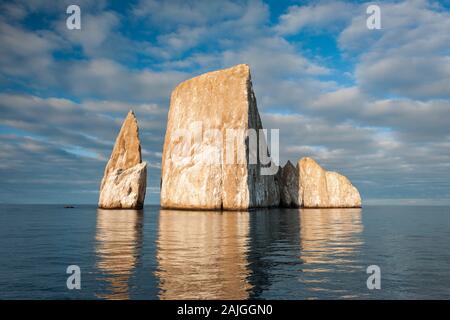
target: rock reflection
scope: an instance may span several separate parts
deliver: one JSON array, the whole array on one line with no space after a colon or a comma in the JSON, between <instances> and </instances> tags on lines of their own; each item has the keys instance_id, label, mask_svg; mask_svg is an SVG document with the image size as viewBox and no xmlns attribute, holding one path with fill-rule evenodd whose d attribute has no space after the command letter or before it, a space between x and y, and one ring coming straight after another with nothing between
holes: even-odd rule
<instances>
[{"instance_id":1,"label":"rock reflection","mask_svg":"<svg viewBox=\"0 0 450 320\"><path fill-rule=\"evenodd\" d=\"M300 250L299 243L299 217L297 209L259 209L251 212L250 227L250 247L249 258L251 274L249 280L253 287L249 299L269 299L274 298L265 294L273 290L286 292L290 292L297 281L292 275L300 274L302 265L299 255Z\"/></svg>"},{"instance_id":2,"label":"rock reflection","mask_svg":"<svg viewBox=\"0 0 450 320\"><path fill-rule=\"evenodd\" d=\"M159 299L244 299L248 298L251 287L247 279L249 275L247 256L249 241L249 212L220 212L160 210L158 245L157 253L158 269L156 273L160 283Z\"/></svg>"},{"instance_id":3,"label":"rock reflection","mask_svg":"<svg viewBox=\"0 0 450 320\"><path fill-rule=\"evenodd\" d=\"M96 294L99 298L112 299L129 299L129 281L138 259L139 254L139 250L142 244L142 232L143 214L142 210L107 210L97 209L97 215L96 244L97 268L102 272L103 280L108 284L103 293Z\"/></svg>"},{"instance_id":4,"label":"rock reflection","mask_svg":"<svg viewBox=\"0 0 450 320\"><path fill-rule=\"evenodd\" d=\"M300 209L300 233L301 259L304 263L303 272L300 281L306 285L309 291L313 293L309 298L314 298L318 292L324 297L330 297L351 298L355 288L343 285L335 279L350 279L354 277L364 277L362 267L358 261L358 255L363 242L361 233L363 229L361 218L361 209L357 208L347 209ZM360 283L364 283L363 278Z\"/></svg>"},{"instance_id":5,"label":"rock reflection","mask_svg":"<svg viewBox=\"0 0 450 320\"><path fill-rule=\"evenodd\" d=\"M344 263L351 258L362 242L360 235L363 229L361 221L361 209L357 208L351 208L347 209L300 209L300 225L302 258L305 263L326 263L330 262L339 263Z\"/></svg>"}]
</instances>

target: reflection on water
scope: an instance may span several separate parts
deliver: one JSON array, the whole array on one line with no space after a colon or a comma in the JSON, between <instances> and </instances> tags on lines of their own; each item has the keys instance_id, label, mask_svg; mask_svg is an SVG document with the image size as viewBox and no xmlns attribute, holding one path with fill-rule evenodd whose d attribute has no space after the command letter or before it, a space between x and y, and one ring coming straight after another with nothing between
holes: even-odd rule
<instances>
[{"instance_id":1,"label":"reflection on water","mask_svg":"<svg viewBox=\"0 0 450 320\"><path fill-rule=\"evenodd\" d=\"M265 299L276 298L272 293L292 292L297 284L296 278L301 271L301 267L299 240L299 218L297 210L293 209L263 209L250 212L250 237L249 264L251 272L249 280L253 287L250 296L251 299L265 298Z\"/></svg>"},{"instance_id":2,"label":"reflection on water","mask_svg":"<svg viewBox=\"0 0 450 320\"><path fill-rule=\"evenodd\" d=\"M231 299L291 297L304 298L314 298L319 290L324 297L328 294L333 297L349 297L349 292L333 279L337 274L343 272L349 274L362 268L357 262L356 254L363 242L361 238L362 226L360 209L280 209L273 210L264 209L248 212L216 212L160 210L157 249L158 269L155 273L159 280L159 299Z\"/></svg>"},{"instance_id":3,"label":"reflection on water","mask_svg":"<svg viewBox=\"0 0 450 320\"><path fill-rule=\"evenodd\" d=\"M129 299L129 280L134 271L142 244L142 224L143 214L142 210L107 210L97 209L96 243L97 267L102 273L103 277L101 280L108 285L102 291L97 297L111 299Z\"/></svg>"},{"instance_id":4,"label":"reflection on water","mask_svg":"<svg viewBox=\"0 0 450 320\"><path fill-rule=\"evenodd\" d=\"M361 209L357 208L350 209L300 209L300 241L301 253L300 257L304 264L300 281L313 293L321 292L323 296L329 293L330 297L349 298L355 298L355 288L342 281L342 279L354 277L356 271L361 280L357 282L362 288L364 284L364 270L358 261L358 254L363 243L362 236L363 226L361 220ZM313 294L310 298L317 297Z\"/></svg>"},{"instance_id":5,"label":"reflection on water","mask_svg":"<svg viewBox=\"0 0 450 320\"><path fill-rule=\"evenodd\" d=\"M349 209L300 209L301 258L304 262L312 264L321 264L328 263L343 264L352 262L352 258L355 252L362 243L360 235L363 229L361 221L361 209L357 208Z\"/></svg>"},{"instance_id":6,"label":"reflection on water","mask_svg":"<svg viewBox=\"0 0 450 320\"><path fill-rule=\"evenodd\" d=\"M192 211L160 210L159 215L156 246L156 257L157 267L154 273L159 284L158 298L163 299L255 299L294 296L298 298L315 298L320 291L320 297L351 297L350 291L355 288L345 287L334 279L339 275L340 280L357 271L366 276L357 260L357 255L363 242L362 237L361 209L263 209L249 212ZM109 299L130 299L130 280L134 273L142 244L143 211L130 210L99 210L97 214L96 247L97 265L103 285L96 296Z\"/></svg>"},{"instance_id":7,"label":"reflection on water","mask_svg":"<svg viewBox=\"0 0 450 320\"><path fill-rule=\"evenodd\" d=\"M160 210L159 225L159 232L157 244L157 253L158 269L155 274L159 277L160 287L159 299L244 299L248 297L251 286L247 281L249 274L247 255L249 248L248 236L249 230L249 212L220 212Z\"/></svg>"},{"instance_id":8,"label":"reflection on water","mask_svg":"<svg viewBox=\"0 0 450 320\"><path fill-rule=\"evenodd\" d=\"M450 207L380 206L368 206L361 209L276 209L252 211L248 213L165 211L156 206L145 206L145 213L129 210L119 211L97 210L96 206L82 205L68 211L58 205L0 205L0 299L83 299L102 298L163 299L184 297L201 298L308 299L358 298L397 299L450 299L450 253L448 249L450 238ZM69 264L78 264L82 271L82 290L67 290L65 268ZM379 265L382 271L382 290L368 290L366 268L373 264Z\"/></svg>"}]
</instances>

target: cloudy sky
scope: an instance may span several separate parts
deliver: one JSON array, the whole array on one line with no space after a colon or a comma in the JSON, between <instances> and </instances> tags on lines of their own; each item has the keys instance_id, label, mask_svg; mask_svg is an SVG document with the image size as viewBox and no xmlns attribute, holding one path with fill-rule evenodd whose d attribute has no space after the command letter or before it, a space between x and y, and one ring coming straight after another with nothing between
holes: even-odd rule
<instances>
[{"instance_id":1,"label":"cloudy sky","mask_svg":"<svg viewBox=\"0 0 450 320\"><path fill-rule=\"evenodd\" d=\"M146 203L158 203L161 156L170 92L179 82L202 73L242 63L250 64L259 111L266 128L280 128L281 162L296 161L303 156L312 156L327 169L339 171L348 176L359 189L365 203L450 203L450 2L417 0L376 2L381 8L381 30L369 30L366 26L366 2L316 1L186 1L163 1L146 0L105 2L81 0L59 1L28 0L0 3L0 203L97 203L100 179L122 121L130 108L134 109L139 121L143 156L150 166ZM81 9L81 30L68 30L66 26L66 9L69 4L78 4Z\"/></svg>"}]
</instances>

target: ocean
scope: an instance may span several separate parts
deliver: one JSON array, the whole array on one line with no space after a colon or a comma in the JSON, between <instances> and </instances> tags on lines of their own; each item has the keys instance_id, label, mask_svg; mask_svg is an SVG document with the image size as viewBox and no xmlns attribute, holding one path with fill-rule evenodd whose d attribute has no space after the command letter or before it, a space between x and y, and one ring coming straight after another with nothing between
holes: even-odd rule
<instances>
[{"instance_id":1,"label":"ocean","mask_svg":"<svg viewBox=\"0 0 450 320\"><path fill-rule=\"evenodd\" d=\"M0 205L0 299L450 299L450 207L438 206L366 206L361 209L268 209L245 212L222 212L162 210L157 206L147 206L142 210L100 210L92 205L80 205L70 209L59 205ZM80 289L68 289L67 280L71 275L66 270L71 264L79 267ZM369 266L379 267L379 289L368 286L368 278L374 274L366 272Z\"/></svg>"}]
</instances>

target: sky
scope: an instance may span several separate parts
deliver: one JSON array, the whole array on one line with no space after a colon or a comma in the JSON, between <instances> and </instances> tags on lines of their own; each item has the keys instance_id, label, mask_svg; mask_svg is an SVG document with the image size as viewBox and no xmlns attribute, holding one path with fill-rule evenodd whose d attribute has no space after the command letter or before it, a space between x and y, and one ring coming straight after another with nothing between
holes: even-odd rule
<instances>
[{"instance_id":1,"label":"sky","mask_svg":"<svg viewBox=\"0 0 450 320\"><path fill-rule=\"evenodd\" d=\"M97 203L99 184L122 122L130 108L134 110L139 122L143 159L148 162L147 204L158 204L162 148L171 90L180 82L206 72L245 63L251 68L253 86L264 128L280 130L281 165L289 159L294 163L304 156L314 157L324 168L345 174L359 190L364 204L450 204L450 1L428 1L422 0L369 2L357 1L200 1L88 1L84 0L54 1L27 0L0 3L0 203ZM70 30L66 27L67 7L75 3L81 8L81 30ZM381 8L381 29L368 30L366 7L375 3Z\"/></svg>"}]
</instances>

